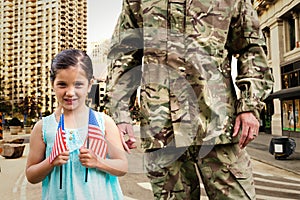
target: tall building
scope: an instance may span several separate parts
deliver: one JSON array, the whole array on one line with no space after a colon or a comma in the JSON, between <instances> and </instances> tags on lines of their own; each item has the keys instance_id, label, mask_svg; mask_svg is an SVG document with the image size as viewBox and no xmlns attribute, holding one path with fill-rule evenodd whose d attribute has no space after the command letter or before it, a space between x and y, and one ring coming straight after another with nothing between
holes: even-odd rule
<instances>
[{"instance_id":1,"label":"tall building","mask_svg":"<svg viewBox=\"0 0 300 200\"><path fill-rule=\"evenodd\" d=\"M106 90L106 85L107 67L109 62L107 58L108 53L110 45L110 41L111 40L108 39L97 42L92 42L88 44L88 54L90 57L92 61L94 73L94 76L95 80L90 93L89 92L88 98L89 106L97 110L102 111L103 111L104 107L105 96Z\"/></svg>"},{"instance_id":2,"label":"tall building","mask_svg":"<svg viewBox=\"0 0 300 200\"><path fill-rule=\"evenodd\" d=\"M19 103L27 96L35 99L38 104L38 113L42 113L48 110L51 112L56 105L51 90L50 75L49 70L52 58L59 52L64 49L71 48L75 48L83 50L87 50L87 0L0 0L0 80L2 85L4 85L3 92L6 100L12 103L13 108L17 108Z\"/></svg>"},{"instance_id":3,"label":"tall building","mask_svg":"<svg viewBox=\"0 0 300 200\"><path fill-rule=\"evenodd\" d=\"M267 99L274 104L274 111L270 113L272 117L270 129L273 135L288 135L296 137L300 137L300 121L299 117L300 103L300 0L254 0L254 5L258 13L261 25L268 47L268 64L272 67L275 80L274 93Z\"/></svg>"},{"instance_id":4,"label":"tall building","mask_svg":"<svg viewBox=\"0 0 300 200\"><path fill-rule=\"evenodd\" d=\"M107 72L107 68L108 62L107 57L110 45L110 40L108 39L97 42L92 42L88 44L88 54L90 57L92 61L94 70L94 75L96 79L101 80L106 78Z\"/></svg>"}]
</instances>

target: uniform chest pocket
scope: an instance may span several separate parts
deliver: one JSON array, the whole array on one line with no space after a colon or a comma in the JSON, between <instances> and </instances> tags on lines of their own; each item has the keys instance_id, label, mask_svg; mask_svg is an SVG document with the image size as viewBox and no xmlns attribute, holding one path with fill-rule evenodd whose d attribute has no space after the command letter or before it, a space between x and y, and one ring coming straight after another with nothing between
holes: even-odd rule
<instances>
[{"instance_id":1,"label":"uniform chest pocket","mask_svg":"<svg viewBox=\"0 0 300 200\"><path fill-rule=\"evenodd\" d=\"M168 23L169 21L168 27L173 34L180 33L184 33L186 24L185 22L186 20L186 1L184 0L169 0L168 5L168 16L169 18Z\"/></svg>"}]
</instances>

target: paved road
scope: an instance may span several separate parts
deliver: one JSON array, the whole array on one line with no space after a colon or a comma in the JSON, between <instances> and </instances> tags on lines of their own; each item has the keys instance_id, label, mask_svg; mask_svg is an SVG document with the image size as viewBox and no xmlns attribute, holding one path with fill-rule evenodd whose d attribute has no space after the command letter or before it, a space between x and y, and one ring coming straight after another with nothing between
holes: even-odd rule
<instances>
[{"instance_id":1,"label":"paved road","mask_svg":"<svg viewBox=\"0 0 300 200\"><path fill-rule=\"evenodd\" d=\"M293 172L293 170L284 170L287 169L299 169L299 150L286 161L275 160L268 152L268 143L271 137L265 134L260 136L260 140L257 140L249 145L249 153L253 156L254 176L256 186L257 198L259 200L287 200L300 199L300 173ZM16 159L6 159L0 156L0 165L1 169L0 176L0 199L11 200L32 200L41 199L41 184L33 185L27 182L24 172L29 146L27 142L23 156L23 157ZM119 178L123 192L125 196L125 200L152 200L153 198L150 184L143 168L143 154L141 150L135 149L128 157L130 166L129 167L129 173L123 177ZM203 185L201 185L202 189L202 199L207 200ZM267 164L269 162L273 162L274 166ZM138 134L138 130L135 130L135 134ZM296 143L299 144L300 140Z\"/></svg>"},{"instance_id":2,"label":"paved road","mask_svg":"<svg viewBox=\"0 0 300 200\"><path fill-rule=\"evenodd\" d=\"M258 200L295 200L300 199L300 175L275 167L269 165L252 159L254 166L254 178L256 187L257 199Z\"/></svg>"},{"instance_id":3,"label":"paved road","mask_svg":"<svg viewBox=\"0 0 300 200\"><path fill-rule=\"evenodd\" d=\"M256 160L252 159L254 174L254 178L257 195L257 200L293 200L300 199L300 175L293 173L289 171L272 166ZM153 199L151 191L151 187L145 175L141 173L135 173L131 172L125 176L120 178L120 180L124 193L128 199L145 200L143 199L149 200ZM201 200L207 200L203 185L201 183L202 192L201 196ZM135 162L139 159L132 157Z\"/></svg>"},{"instance_id":4,"label":"paved road","mask_svg":"<svg viewBox=\"0 0 300 200\"><path fill-rule=\"evenodd\" d=\"M299 189L300 181L300 175L278 168L266 164L252 159L254 167L254 172L257 195L258 200L287 200L300 199L300 193ZM23 157L11 160L0 157L0 165L2 169L0 176L1 183L0 190L0 199L11 200L36 200L41 199L41 184L32 185L27 182L24 173L28 149L28 145L27 143ZM134 153L129 156L130 170L128 174L123 177L120 177L120 182L125 196L125 200L153 200L150 184L145 174L142 173L143 169L141 160L142 154L138 153ZM205 200L207 199L202 185L202 199Z\"/></svg>"}]
</instances>

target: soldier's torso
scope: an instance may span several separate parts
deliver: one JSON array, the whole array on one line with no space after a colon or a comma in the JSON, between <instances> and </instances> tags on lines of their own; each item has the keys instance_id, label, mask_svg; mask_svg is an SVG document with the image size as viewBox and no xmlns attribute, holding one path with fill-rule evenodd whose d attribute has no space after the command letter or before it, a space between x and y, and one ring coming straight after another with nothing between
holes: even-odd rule
<instances>
[{"instance_id":1,"label":"soldier's torso","mask_svg":"<svg viewBox=\"0 0 300 200\"><path fill-rule=\"evenodd\" d=\"M238 2L230 0L211 0L207 1L201 0L175 0L163 1L141 0L141 10L143 14L141 25L143 29L144 47L144 57L142 90L141 95L143 120L142 121L142 133L144 149L159 148L167 145L188 146L193 142L199 144L206 143L211 144L232 142L231 134L235 113L234 107L236 96L231 77L231 56L226 47L227 38L230 37L229 33L231 22L237 18L236 13Z\"/></svg>"}]
</instances>

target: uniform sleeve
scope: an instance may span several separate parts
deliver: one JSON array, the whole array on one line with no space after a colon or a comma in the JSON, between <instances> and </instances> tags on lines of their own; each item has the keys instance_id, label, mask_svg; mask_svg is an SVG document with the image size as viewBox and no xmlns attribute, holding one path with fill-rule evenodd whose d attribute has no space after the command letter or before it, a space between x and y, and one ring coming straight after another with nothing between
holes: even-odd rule
<instances>
[{"instance_id":1,"label":"uniform sleeve","mask_svg":"<svg viewBox=\"0 0 300 200\"><path fill-rule=\"evenodd\" d=\"M132 119L131 120L129 109L135 102L131 99L135 99L136 91L140 83L141 75L141 70L143 51L142 29L141 25L142 23L140 11L140 4L136 1L123 0L123 7L113 34L111 42L111 47L108 56L109 63L107 81L107 94L108 100L105 107L117 124L122 122L131 123Z\"/></svg>"},{"instance_id":2,"label":"uniform sleeve","mask_svg":"<svg viewBox=\"0 0 300 200\"><path fill-rule=\"evenodd\" d=\"M254 10L250 0L241 0L237 6L237 16L233 21L231 28L231 37L228 43L228 47L237 58L237 70L238 72L236 80L236 84L240 91L239 98L237 102L236 109L237 114L244 112L253 112L258 120L260 119L260 111L265 107L264 101L272 91L274 80L271 70L268 66L265 51L266 47L264 38L261 31L256 11Z\"/></svg>"}]
</instances>

